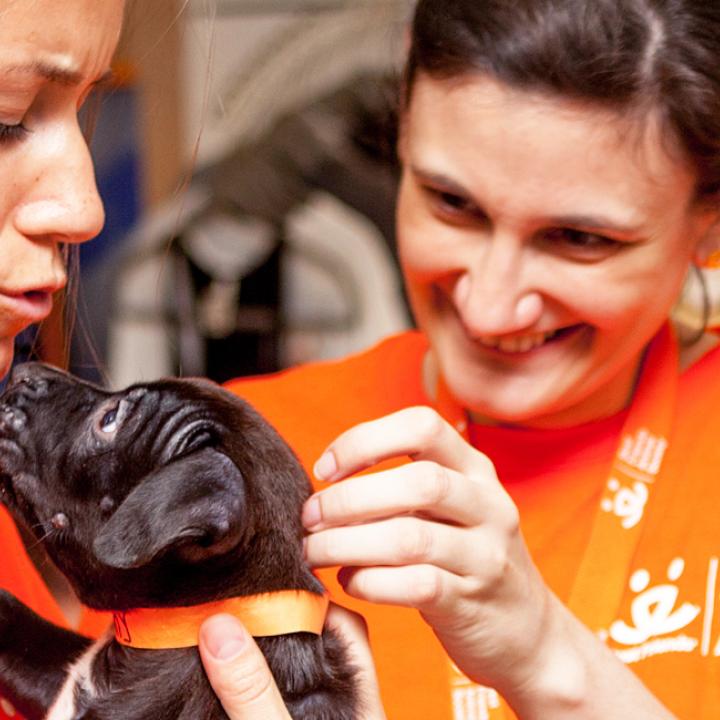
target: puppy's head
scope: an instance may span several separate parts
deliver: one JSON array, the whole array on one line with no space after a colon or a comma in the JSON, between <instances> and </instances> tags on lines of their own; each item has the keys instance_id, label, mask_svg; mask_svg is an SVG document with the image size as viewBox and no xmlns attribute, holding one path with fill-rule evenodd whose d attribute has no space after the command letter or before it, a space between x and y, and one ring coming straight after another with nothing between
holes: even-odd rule
<instances>
[{"instance_id":1,"label":"puppy's head","mask_svg":"<svg viewBox=\"0 0 720 720\"><path fill-rule=\"evenodd\" d=\"M109 392L47 366L31 362L16 369L0 402L0 498L35 535L74 586L83 601L90 606L120 610L135 607L195 603L230 595L315 585L301 559L299 508L308 491L307 479L288 447L248 404L207 381L172 379L132 386L122 392Z\"/></svg>"}]
</instances>

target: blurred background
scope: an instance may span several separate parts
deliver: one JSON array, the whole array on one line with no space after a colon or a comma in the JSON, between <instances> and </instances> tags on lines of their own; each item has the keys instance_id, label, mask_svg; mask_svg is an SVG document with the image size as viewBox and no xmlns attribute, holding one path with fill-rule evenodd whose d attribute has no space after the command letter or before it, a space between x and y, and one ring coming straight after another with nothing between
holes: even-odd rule
<instances>
[{"instance_id":1,"label":"blurred background","mask_svg":"<svg viewBox=\"0 0 720 720\"><path fill-rule=\"evenodd\" d=\"M412 324L399 278L393 229L394 199L398 175L395 147L398 82L411 0L157 0L130 0L127 28L117 57L114 86L87 109L100 190L106 204L107 222L101 237L79 249L78 282L69 290L64 309L40 330L40 354L86 378L116 386L166 375L203 375L219 381L240 375L271 372L296 363L348 354ZM19 357L27 356L38 339L31 333L20 339Z\"/></svg>"}]
</instances>

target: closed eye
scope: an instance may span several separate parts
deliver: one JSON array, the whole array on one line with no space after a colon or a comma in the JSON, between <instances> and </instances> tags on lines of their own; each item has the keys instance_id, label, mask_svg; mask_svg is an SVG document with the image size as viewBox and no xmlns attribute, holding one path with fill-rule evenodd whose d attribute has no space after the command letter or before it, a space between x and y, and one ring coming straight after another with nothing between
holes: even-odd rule
<instances>
[{"instance_id":1,"label":"closed eye","mask_svg":"<svg viewBox=\"0 0 720 720\"><path fill-rule=\"evenodd\" d=\"M0 144L8 144L22 140L27 134L29 132L25 126L21 123L11 125L0 123Z\"/></svg>"},{"instance_id":2,"label":"closed eye","mask_svg":"<svg viewBox=\"0 0 720 720\"><path fill-rule=\"evenodd\" d=\"M541 232L539 240L550 251L557 254L567 256L575 260L589 262L604 259L631 243L622 241L593 232L569 228L555 228Z\"/></svg>"},{"instance_id":3,"label":"closed eye","mask_svg":"<svg viewBox=\"0 0 720 720\"><path fill-rule=\"evenodd\" d=\"M431 211L442 220L453 222L464 220L483 221L487 218L482 209L470 199L458 193L428 185L422 185L422 191L427 198Z\"/></svg>"}]
</instances>

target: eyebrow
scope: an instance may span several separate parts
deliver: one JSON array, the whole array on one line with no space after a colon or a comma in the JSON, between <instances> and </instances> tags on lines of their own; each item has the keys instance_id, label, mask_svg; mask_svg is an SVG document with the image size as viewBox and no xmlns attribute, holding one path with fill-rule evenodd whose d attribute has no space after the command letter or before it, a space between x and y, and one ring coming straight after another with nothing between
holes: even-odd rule
<instances>
[{"instance_id":1,"label":"eyebrow","mask_svg":"<svg viewBox=\"0 0 720 720\"><path fill-rule=\"evenodd\" d=\"M607 230L624 235L632 235L641 231L641 226L621 223L606 217L581 214L575 215L550 216L543 219L543 223L555 226L566 227L577 227ZM450 193L454 193L473 200L473 196L461 185L443 174L425 170L411 164L412 173L426 182L443 187Z\"/></svg>"},{"instance_id":2,"label":"eyebrow","mask_svg":"<svg viewBox=\"0 0 720 720\"><path fill-rule=\"evenodd\" d=\"M60 84L66 86L76 86L81 84L85 77L78 71L66 68L44 61L36 61L27 64L12 66L6 70L7 72L24 74L41 77L51 82ZM100 78L92 83L93 86L107 82L112 76L112 70L107 70Z\"/></svg>"}]
</instances>

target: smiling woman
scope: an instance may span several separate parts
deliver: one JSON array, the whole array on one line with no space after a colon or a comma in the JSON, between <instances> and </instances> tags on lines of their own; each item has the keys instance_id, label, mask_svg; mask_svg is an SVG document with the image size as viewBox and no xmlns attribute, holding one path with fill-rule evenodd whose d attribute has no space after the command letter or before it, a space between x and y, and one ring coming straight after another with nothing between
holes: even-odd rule
<instances>
[{"instance_id":1,"label":"smiling woman","mask_svg":"<svg viewBox=\"0 0 720 720\"><path fill-rule=\"evenodd\" d=\"M689 348L677 340L670 314L689 268L718 246L720 202L720 4L697 0L419 0L415 10L401 111L401 180L397 218L399 256L419 331L395 337L357 357L231 385L268 415L320 481L332 481L305 504L306 554L332 588L368 619L388 717L466 720L473 718L715 718L719 715L720 653L717 598L719 485L720 349L711 335Z\"/></svg>"},{"instance_id":2,"label":"smiling woman","mask_svg":"<svg viewBox=\"0 0 720 720\"><path fill-rule=\"evenodd\" d=\"M720 348L715 337L705 336L691 349L679 342L669 315L688 269L718 245L720 217L720 3L695 0L418 0L414 17L401 112L402 181L397 218L400 258L420 330L394 337L355 357L230 384L277 427L322 486L304 505L305 555L335 596L364 614L369 624L383 697L391 720L543 719L715 719L720 716L719 525ZM90 238L103 219L76 113L89 88L105 75L117 34L121 2L20 0L0 6L0 122L6 126L0 161L6 187L0 202L0 331L3 369L10 361L13 334L49 311L51 292L65 283L60 246ZM201 630L202 655L232 720L289 717L247 633L225 616ZM20 569L19 552L0 564L0 581L41 607L45 588ZM100 438L123 426L111 405L98 415ZM366 704L365 720L385 717L377 700ZM21 547L11 527L4 526L6 548ZM369 668L367 646L360 643L357 661Z\"/></svg>"},{"instance_id":3,"label":"smiling woman","mask_svg":"<svg viewBox=\"0 0 720 720\"><path fill-rule=\"evenodd\" d=\"M434 360L455 397L470 410L473 418L546 427L570 426L614 415L628 404L644 348L665 318L681 287L690 262L714 217L714 210L694 202L696 176L691 164L667 153L659 121L651 115L642 126L611 109L591 108L574 100L520 91L485 77L450 83L424 76L416 82L406 117L402 149L405 169L399 197L398 232L406 281L417 319L432 341Z\"/></svg>"}]
</instances>

